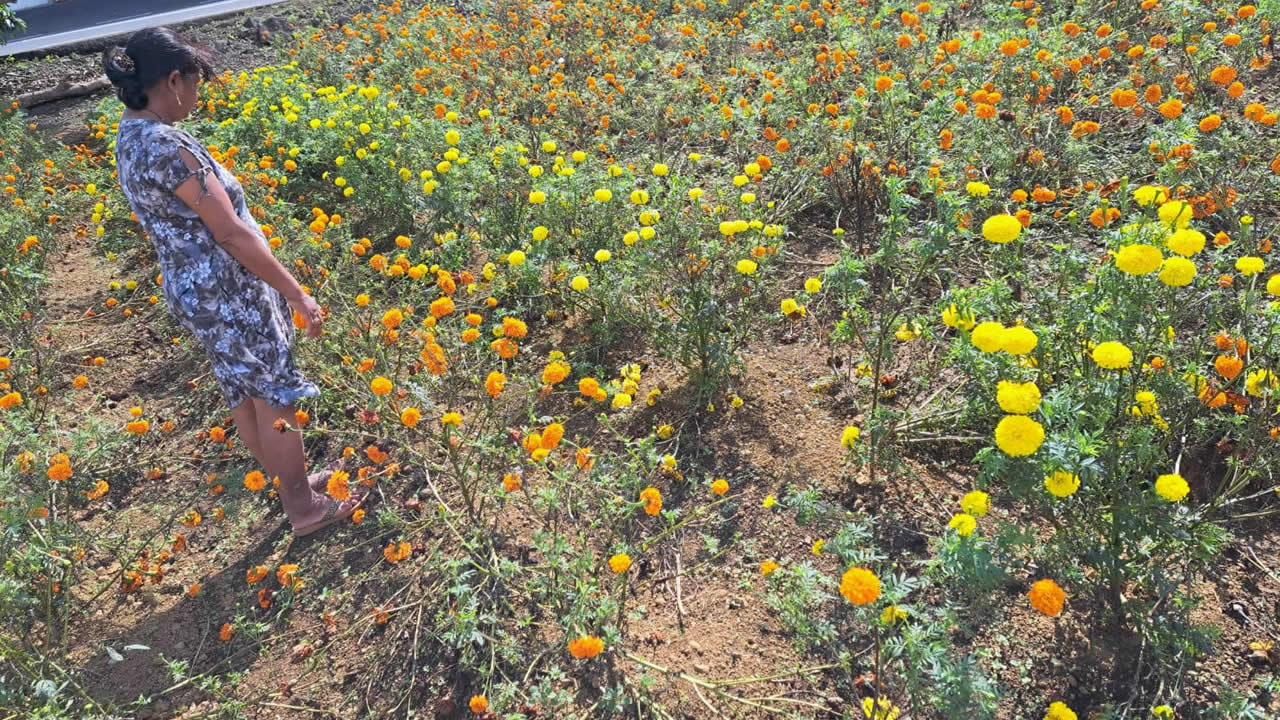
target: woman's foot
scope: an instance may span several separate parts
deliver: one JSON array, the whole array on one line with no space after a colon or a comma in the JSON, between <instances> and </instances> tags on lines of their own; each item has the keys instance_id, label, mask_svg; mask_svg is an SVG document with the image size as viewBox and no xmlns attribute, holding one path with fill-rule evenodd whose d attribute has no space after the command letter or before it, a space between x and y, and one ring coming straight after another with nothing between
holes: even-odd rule
<instances>
[{"instance_id":1,"label":"woman's foot","mask_svg":"<svg viewBox=\"0 0 1280 720\"><path fill-rule=\"evenodd\" d=\"M306 517L297 522L292 522L293 534L297 537L307 536L343 521L352 516L364 503L364 497L357 497L344 501L338 501L326 495L320 495L317 502L313 502L311 510Z\"/></svg>"},{"instance_id":2,"label":"woman's foot","mask_svg":"<svg viewBox=\"0 0 1280 720\"><path fill-rule=\"evenodd\" d=\"M327 464L321 471L308 476L308 484L313 491L323 494L327 493L328 481L332 474L343 467L344 459L340 456Z\"/></svg>"}]
</instances>

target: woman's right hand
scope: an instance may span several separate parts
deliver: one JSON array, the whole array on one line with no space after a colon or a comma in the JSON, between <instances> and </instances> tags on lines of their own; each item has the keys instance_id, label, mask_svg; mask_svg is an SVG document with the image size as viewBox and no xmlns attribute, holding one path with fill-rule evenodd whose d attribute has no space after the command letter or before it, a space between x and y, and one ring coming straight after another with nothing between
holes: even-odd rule
<instances>
[{"instance_id":1,"label":"woman's right hand","mask_svg":"<svg viewBox=\"0 0 1280 720\"><path fill-rule=\"evenodd\" d=\"M321 309L317 302L309 295L304 292L297 297L289 300L289 304L292 310L304 320L308 338L314 338L322 336L323 318Z\"/></svg>"}]
</instances>

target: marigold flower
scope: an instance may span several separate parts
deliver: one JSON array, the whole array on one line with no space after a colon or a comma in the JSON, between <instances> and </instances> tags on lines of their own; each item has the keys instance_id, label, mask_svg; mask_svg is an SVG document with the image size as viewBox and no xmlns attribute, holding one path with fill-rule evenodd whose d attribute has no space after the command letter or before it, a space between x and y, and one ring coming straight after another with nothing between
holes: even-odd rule
<instances>
[{"instance_id":1,"label":"marigold flower","mask_svg":"<svg viewBox=\"0 0 1280 720\"><path fill-rule=\"evenodd\" d=\"M402 541L398 543L393 542L384 548L384 557L389 564L396 564L410 557L412 553L412 546L407 541Z\"/></svg>"},{"instance_id":2,"label":"marigold flower","mask_svg":"<svg viewBox=\"0 0 1280 720\"><path fill-rule=\"evenodd\" d=\"M625 553L618 553L609 558L608 563L611 571L616 574L621 574L626 572L631 566L631 557Z\"/></svg>"},{"instance_id":3,"label":"marigold flower","mask_svg":"<svg viewBox=\"0 0 1280 720\"><path fill-rule=\"evenodd\" d=\"M256 493L266 487L266 479L264 475L261 471L255 470L246 474L243 481L246 488Z\"/></svg>"},{"instance_id":4,"label":"marigold flower","mask_svg":"<svg viewBox=\"0 0 1280 720\"><path fill-rule=\"evenodd\" d=\"M380 396L386 396L393 390L393 383L387 378L382 376L378 376L371 381L370 388L373 394Z\"/></svg>"},{"instance_id":5,"label":"marigold flower","mask_svg":"<svg viewBox=\"0 0 1280 720\"><path fill-rule=\"evenodd\" d=\"M1000 450L1012 457L1023 457L1035 453L1043 443L1045 436L1044 428L1040 423L1023 415L1007 415L997 425L995 431L995 443Z\"/></svg>"},{"instance_id":6,"label":"marigold flower","mask_svg":"<svg viewBox=\"0 0 1280 720\"><path fill-rule=\"evenodd\" d=\"M973 490L963 496L961 500L961 507L964 513L979 517L985 516L990 509L990 503L988 494L979 490Z\"/></svg>"},{"instance_id":7,"label":"marigold flower","mask_svg":"<svg viewBox=\"0 0 1280 720\"><path fill-rule=\"evenodd\" d=\"M229 642L234 637L236 630L234 626L230 623L224 623L219 632L219 638L221 642Z\"/></svg>"},{"instance_id":8,"label":"marigold flower","mask_svg":"<svg viewBox=\"0 0 1280 720\"><path fill-rule=\"evenodd\" d=\"M842 432L841 439L841 444L843 447L850 448L854 447L860 437L861 431L858 426L846 426Z\"/></svg>"},{"instance_id":9,"label":"marigold flower","mask_svg":"<svg viewBox=\"0 0 1280 720\"><path fill-rule=\"evenodd\" d=\"M489 709L489 700L483 695L473 695L469 702L469 707L474 714L483 714Z\"/></svg>"},{"instance_id":10,"label":"marigold flower","mask_svg":"<svg viewBox=\"0 0 1280 720\"><path fill-rule=\"evenodd\" d=\"M421 412L416 408L411 407L403 409L400 415L400 421L407 427L413 428L418 424L421 418Z\"/></svg>"},{"instance_id":11,"label":"marigold flower","mask_svg":"<svg viewBox=\"0 0 1280 720\"><path fill-rule=\"evenodd\" d=\"M980 350L987 353L995 353L1002 348L1005 329L1001 323L993 321L986 321L975 326L971 333L970 338L971 343Z\"/></svg>"},{"instance_id":12,"label":"marigold flower","mask_svg":"<svg viewBox=\"0 0 1280 720\"><path fill-rule=\"evenodd\" d=\"M588 659L593 658L600 654L604 648L603 640L597 636L583 635L569 641L568 646L569 652L574 658L581 659Z\"/></svg>"},{"instance_id":13,"label":"marigold flower","mask_svg":"<svg viewBox=\"0 0 1280 720\"><path fill-rule=\"evenodd\" d=\"M1038 345L1038 339L1035 333L1027 327L1019 325L1005 328L1000 335L1000 348L1011 355L1025 355L1031 352Z\"/></svg>"},{"instance_id":14,"label":"marigold flower","mask_svg":"<svg viewBox=\"0 0 1280 720\"><path fill-rule=\"evenodd\" d=\"M649 515L654 516L658 515L662 507L662 496L660 490L651 486L644 489L640 494L640 498L645 504L644 511Z\"/></svg>"},{"instance_id":15,"label":"marigold flower","mask_svg":"<svg viewBox=\"0 0 1280 720\"><path fill-rule=\"evenodd\" d=\"M999 244L1006 244L1018 238L1022 230L1022 225L1014 216L1007 214L999 214L988 217L984 222L982 228L982 234L989 241Z\"/></svg>"},{"instance_id":16,"label":"marigold flower","mask_svg":"<svg viewBox=\"0 0 1280 720\"><path fill-rule=\"evenodd\" d=\"M581 447L575 453L575 462L580 469L590 471L594 465L595 460L590 447Z\"/></svg>"},{"instance_id":17,"label":"marigold flower","mask_svg":"<svg viewBox=\"0 0 1280 720\"><path fill-rule=\"evenodd\" d=\"M429 306L429 311L432 317L439 319L451 314L455 311L455 304L451 297L447 296L443 296L431 302Z\"/></svg>"},{"instance_id":18,"label":"marigold flower","mask_svg":"<svg viewBox=\"0 0 1280 720\"><path fill-rule=\"evenodd\" d=\"M1206 245L1207 238L1204 234L1198 231L1185 228L1174 232L1165 239L1165 243L1168 248L1179 255L1190 257L1202 251Z\"/></svg>"},{"instance_id":19,"label":"marigold flower","mask_svg":"<svg viewBox=\"0 0 1280 720\"><path fill-rule=\"evenodd\" d=\"M847 600L855 605L866 605L874 602L881 594L881 584L879 579L871 570L859 567L851 567L842 576L839 588L841 593Z\"/></svg>"},{"instance_id":20,"label":"marigold flower","mask_svg":"<svg viewBox=\"0 0 1280 720\"><path fill-rule=\"evenodd\" d=\"M518 492L522 487L522 474L518 473L505 473L502 480L504 489L507 493Z\"/></svg>"},{"instance_id":21,"label":"marigold flower","mask_svg":"<svg viewBox=\"0 0 1280 720\"><path fill-rule=\"evenodd\" d=\"M67 462L59 462L51 465L46 472L47 477L51 480L57 482L64 482L72 476L72 466Z\"/></svg>"},{"instance_id":22,"label":"marigold flower","mask_svg":"<svg viewBox=\"0 0 1280 720\"><path fill-rule=\"evenodd\" d=\"M442 425L451 425L456 427L461 425L463 421L462 415L455 411L445 412L441 419Z\"/></svg>"},{"instance_id":23,"label":"marigold flower","mask_svg":"<svg viewBox=\"0 0 1280 720\"><path fill-rule=\"evenodd\" d=\"M126 424L126 429L130 434L141 435L146 434L149 430L149 422L146 420L135 420Z\"/></svg>"},{"instance_id":24,"label":"marigold flower","mask_svg":"<svg viewBox=\"0 0 1280 720\"><path fill-rule=\"evenodd\" d=\"M264 565L260 565L250 568L246 573L246 580L247 584L254 584L259 582L267 576L268 572L268 568Z\"/></svg>"},{"instance_id":25,"label":"marigold flower","mask_svg":"<svg viewBox=\"0 0 1280 720\"><path fill-rule=\"evenodd\" d=\"M948 525L948 527L955 530L960 537L967 537L971 535L976 528L976 520L972 515L965 513L958 513L953 516Z\"/></svg>"},{"instance_id":26,"label":"marigold flower","mask_svg":"<svg viewBox=\"0 0 1280 720\"><path fill-rule=\"evenodd\" d=\"M1035 411L1039 406L1041 399L1041 393L1034 382L1018 383L1003 380L998 383L997 390L997 403L1004 412L1012 414L1025 415Z\"/></svg>"},{"instance_id":27,"label":"marigold flower","mask_svg":"<svg viewBox=\"0 0 1280 720\"><path fill-rule=\"evenodd\" d=\"M1262 272L1265 268L1265 263L1262 258L1254 256L1242 256L1235 261L1235 268L1245 276L1250 276Z\"/></svg>"},{"instance_id":28,"label":"marigold flower","mask_svg":"<svg viewBox=\"0 0 1280 720\"><path fill-rule=\"evenodd\" d=\"M1144 275L1159 270L1163 261L1163 257L1158 249L1150 245L1138 243L1123 246L1114 256L1114 261L1117 268L1130 275Z\"/></svg>"},{"instance_id":29,"label":"marigold flower","mask_svg":"<svg viewBox=\"0 0 1280 720\"><path fill-rule=\"evenodd\" d=\"M756 272L758 267L757 263L749 259L742 259L737 262L736 269L740 274L751 276Z\"/></svg>"},{"instance_id":30,"label":"marigold flower","mask_svg":"<svg viewBox=\"0 0 1280 720\"><path fill-rule=\"evenodd\" d=\"M507 378L503 373L498 371L491 371L486 378L485 383L486 392L492 398L496 398L504 391Z\"/></svg>"},{"instance_id":31,"label":"marigold flower","mask_svg":"<svg viewBox=\"0 0 1280 720\"><path fill-rule=\"evenodd\" d=\"M328 479L326 488L326 492L333 498L340 501L350 500L351 496L349 485L349 473L339 470L332 473Z\"/></svg>"},{"instance_id":32,"label":"marigold flower","mask_svg":"<svg viewBox=\"0 0 1280 720\"><path fill-rule=\"evenodd\" d=\"M1127 368L1131 365L1133 356L1131 350L1122 343L1115 341L1106 341L1096 346L1091 353L1092 358L1098 366L1107 369L1122 369Z\"/></svg>"},{"instance_id":33,"label":"marigold flower","mask_svg":"<svg viewBox=\"0 0 1280 720\"><path fill-rule=\"evenodd\" d=\"M720 478L713 481L711 487L712 493L719 496L726 494L729 489L729 483L724 479Z\"/></svg>"},{"instance_id":34,"label":"marigold flower","mask_svg":"<svg viewBox=\"0 0 1280 720\"><path fill-rule=\"evenodd\" d=\"M569 364L562 361L557 360L549 363L545 366L542 375L542 383L549 385L555 385L563 381L569 374L571 369Z\"/></svg>"},{"instance_id":35,"label":"marigold flower","mask_svg":"<svg viewBox=\"0 0 1280 720\"><path fill-rule=\"evenodd\" d=\"M1052 579L1041 579L1034 583L1028 594L1029 600L1034 608L1049 617L1057 617L1062 611L1065 600L1065 593Z\"/></svg>"},{"instance_id":36,"label":"marigold flower","mask_svg":"<svg viewBox=\"0 0 1280 720\"><path fill-rule=\"evenodd\" d=\"M527 325L520 319L509 316L503 318L502 323L502 331L504 336L510 338L519 339L524 338L527 334Z\"/></svg>"},{"instance_id":37,"label":"marigold flower","mask_svg":"<svg viewBox=\"0 0 1280 720\"><path fill-rule=\"evenodd\" d=\"M1189 493L1189 485L1179 473L1160 474L1155 482L1154 489L1159 495L1170 502L1178 502L1184 499Z\"/></svg>"},{"instance_id":38,"label":"marigold flower","mask_svg":"<svg viewBox=\"0 0 1280 720\"><path fill-rule=\"evenodd\" d=\"M775 562L771 561L765 561L760 564L761 573L766 577L778 569L779 565Z\"/></svg>"},{"instance_id":39,"label":"marigold flower","mask_svg":"<svg viewBox=\"0 0 1280 720\"><path fill-rule=\"evenodd\" d=\"M1183 200L1173 200L1161 204L1157 211L1158 216L1171 230L1186 229L1194 214L1191 204Z\"/></svg>"}]
</instances>

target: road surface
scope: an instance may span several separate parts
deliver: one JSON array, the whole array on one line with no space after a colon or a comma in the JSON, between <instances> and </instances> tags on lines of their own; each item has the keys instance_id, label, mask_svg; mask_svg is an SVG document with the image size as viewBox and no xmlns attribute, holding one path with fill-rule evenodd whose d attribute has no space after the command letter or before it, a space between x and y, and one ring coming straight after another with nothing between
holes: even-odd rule
<instances>
[{"instance_id":1,"label":"road surface","mask_svg":"<svg viewBox=\"0 0 1280 720\"><path fill-rule=\"evenodd\" d=\"M0 56L39 51L113 35L128 33L145 27L183 22L276 3L283 0L64 0L60 2L29 7L32 2L24 2L18 14L27 24L27 31L0 46Z\"/></svg>"}]
</instances>

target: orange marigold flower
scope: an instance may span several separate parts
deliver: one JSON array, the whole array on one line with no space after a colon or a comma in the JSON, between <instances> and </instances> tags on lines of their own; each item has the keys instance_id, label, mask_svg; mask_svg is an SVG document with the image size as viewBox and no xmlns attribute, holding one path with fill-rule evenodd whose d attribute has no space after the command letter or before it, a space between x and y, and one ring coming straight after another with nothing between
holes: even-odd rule
<instances>
[{"instance_id":1,"label":"orange marigold flower","mask_svg":"<svg viewBox=\"0 0 1280 720\"><path fill-rule=\"evenodd\" d=\"M1221 126L1222 118L1216 114L1210 114L1202 119L1198 125L1200 131L1205 132L1211 132Z\"/></svg>"},{"instance_id":2,"label":"orange marigold flower","mask_svg":"<svg viewBox=\"0 0 1280 720\"><path fill-rule=\"evenodd\" d=\"M378 376L371 381L370 388L375 395L382 396L388 395L393 390L393 383L387 378L382 376Z\"/></svg>"},{"instance_id":3,"label":"orange marigold flower","mask_svg":"<svg viewBox=\"0 0 1280 720\"><path fill-rule=\"evenodd\" d=\"M486 378L485 383L486 392L492 398L496 398L504 391L507 378L503 373L498 371L491 371Z\"/></svg>"},{"instance_id":4,"label":"orange marigold flower","mask_svg":"<svg viewBox=\"0 0 1280 720\"><path fill-rule=\"evenodd\" d=\"M518 346L511 338L504 337L492 342L491 347L502 359L513 359L518 352Z\"/></svg>"},{"instance_id":5,"label":"orange marigold flower","mask_svg":"<svg viewBox=\"0 0 1280 720\"><path fill-rule=\"evenodd\" d=\"M544 369L542 376L543 383L549 385L555 385L563 381L569 374L571 369L568 363L558 360L556 360L549 363Z\"/></svg>"},{"instance_id":6,"label":"orange marigold flower","mask_svg":"<svg viewBox=\"0 0 1280 720\"><path fill-rule=\"evenodd\" d=\"M583 635L569 641L568 646L569 652L574 658L581 659L588 659L593 658L598 655L603 651L604 647L603 641L600 637L588 635Z\"/></svg>"},{"instance_id":7,"label":"orange marigold flower","mask_svg":"<svg viewBox=\"0 0 1280 720\"><path fill-rule=\"evenodd\" d=\"M542 449L549 451L555 449L559 444L563 436L565 430L563 425L559 423L551 423L546 428L541 435L540 442Z\"/></svg>"},{"instance_id":8,"label":"orange marigold flower","mask_svg":"<svg viewBox=\"0 0 1280 720\"><path fill-rule=\"evenodd\" d=\"M473 713L478 714L485 713L489 707L489 700L483 695L476 695L471 697L469 703L469 707Z\"/></svg>"},{"instance_id":9,"label":"orange marigold flower","mask_svg":"<svg viewBox=\"0 0 1280 720\"><path fill-rule=\"evenodd\" d=\"M1042 579L1035 582L1028 594L1032 606L1039 611L1049 617L1057 617L1061 613L1065 600L1065 593L1052 579Z\"/></svg>"},{"instance_id":10,"label":"orange marigold flower","mask_svg":"<svg viewBox=\"0 0 1280 720\"><path fill-rule=\"evenodd\" d=\"M349 473L339 470L332 472L327 482L326 492L335 499L341 501L349 500L351 496L349 485Z\"/></svg>"},{"instance_id":11,"label":"orange marigold flower","mask_svg":"<svg viewBox=\"0 0 1280 720\"><path fill-rule=\"evenodd\" d=\"M301 583L295 576L299 569L298 564L282 564L277 569L277 580L282 587L295 587Z\"/></svg>"},{"instance_id":12,"label":"orange marigold flower","mask_svg":"<svg viewBox=\"0 0 1280 720\"><path fill-rule=\"evenodd\" d=\"M522 487L522 475L519 473L508 473L503 476L503 486L505 491L510 493L519 491Z\"/></svg>"},{"instance_id":13,"label":"orange marigold flower","mask_svg":"<svg viewBox=\"0 0 1280 720\"><path fill-rule=\"evenodd\" d=\"M426 365L429 372L433 375L442 375L448 370L448 363L442 347L433 341L426 344L419 355Z\"/></svg>"},{"instance_id":14,"label":"orange marigold flower","mask_svg":"<svg viewBox=\"0 0 1280 720\"><path fill-rule=\"evenodd\" d=\"M578 449L575 454L575 461L578 467L583 470L590 470L594 465L595 460L590 447L584 447Z\"/></svg>"},{"instance_id":15,"label":"orange marigold flower","mask_svg":"<svg viewBox=\"0 0 1280 720\"><path fill-rule=\"evenodd\" d=\"M651 486L644 489L640 494L640 498L645 504L644 510L648 514L652 516L658 515L662 507L662 499L661 492L656 488Z\"/></svg>"},{"instance_id":16,"label":"orange marigold flower","mask_svg":"<svg viewBox=\"0 0 1280 720\"><path fill-rule=\"evenodd\" d=\"M711 488L712 492L716 495L723 495L727 493L729 489L729 485L726 479L721 478L713 481Z\"/></svg>"},{"instance_id":17,"label":"orange marigold flower","mask_svg":"<svg viewBox=\"0 0 1280 720\"><path fill-rule=\"evenodd\" d=\"M65 462L52 464L47 471L47 476L50 480L58 482L64 482L72 476L72 469L70 464Z\"/></svg>"},{"instance_id":18,"label":"orange marigold flower","mask_svg":"<svg viewBox=\"0 0 1280 720\"><path fill-rule=\"evenodd\" d=\"M257 492L263 489L266 485L266 479L264 475L261 471L255 470L246 474L244 478L244 484L250 491Z\"/></svg>"},{"instance_id":19,"label":"orange marigold flower","mask_svg":"<svg viewBox=\"0 0 1280 720\"><path fill-rule=\"evenodd\" d=\"M421 418L421 412L416 408L410 407L404 409L400 414L400 419L403 425L412 428L418 424Z\"/></svg>"},{"instance_id":20,"label":"orange marigold flower","mask_svg":"<svg viewBox=\"0 0 1280 720\"><path fill-rule=\"evenodd\" d=\"M259 565L249 569L246 573L246 582L249 584L254 584L259 582L267 576L268 572L268 568L264 565Z\"/></svg>"},{"instance_id":21,"label":"orange marigold flower","mask_svg":"<svg viewBox=\"0 0 1280 720\"><path fill-rule=\"evenodd\" d=\"M224 623L219 632L219 638L221 642L229 642L234 637L236 630L234 626L230 623Z\"/></svg>"},{"instance_id":22,"label":"orange marigold flower","mask_svg":"<svg viewBox=\"0 0 1280 720\"><path fill-rule=\"evenodd\" d=\"M220 443L226 441L225 430L221 427L214 426L209 431L209 436L212 441Z\"/></svg>"},{"instance_id":23,"label":"orange marigold flower","mask_svg":"<svg viewBox=\"0 0 1280 720\"><path fill-rule=\"evenodd\" d=\"M852 567L843 574L840 583L840 592L847 600L856 605L866 605L872 603L879 597L881 590L881 584L878 578L871 570L858 567Z\"/></svg>"},{"instance_id":24,"label":"orange marigold flower","mask_svg":"<svg viewBox=\"0 0 1280 720\"><path fill-rule=\"evenodd\" d=\"M523 321L509 316L502 319L502 331L504 336L517 339L524 338L527 334L527 326Z\"/></svg>"},{"instance_id":25,"label":"orange marigold flower","mask_svg":"<svg viewBox=\"0 0 1280 720\"><path fill-rule=\"evenodd\" d=\"M1162 116L1168 119L1174 119L1180 116L1183 111L1183 105L1180 99L1172 98L1160 104L1157 109Z\"/></svg>"},{"instance_id":26,"label":"orange marigold flower","mask_svg":"<svg viewBox=\"0 0 1280 720\"><path fill-rule=\"evenodd\" d=\"M393 542L384 548L384 557L388 563L395 564L407 559L412 553L412 547L407 541L402 541L397 544Z\"/></svg>"},{"instance_id":27,"label":"orange marigold flower","mask_svg":"<svg viewBox=\"0 0 1280 720\"><path fill-rule=\"evenodd\" d=\"M429 310L432 316L438 319L447 316L455 311L455 304L451 297L446 296L434 300L429 306Z\"/></svg>"}]
</instances>

